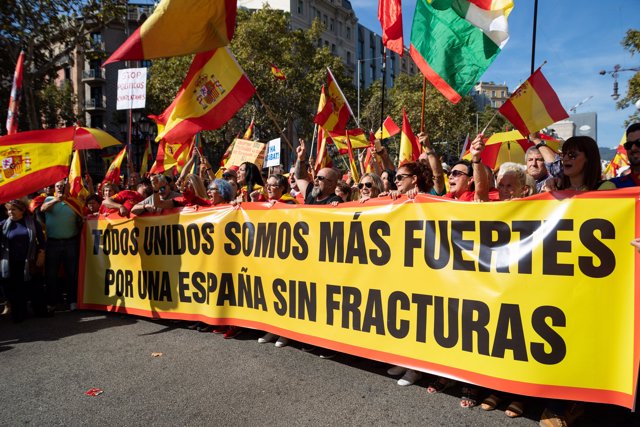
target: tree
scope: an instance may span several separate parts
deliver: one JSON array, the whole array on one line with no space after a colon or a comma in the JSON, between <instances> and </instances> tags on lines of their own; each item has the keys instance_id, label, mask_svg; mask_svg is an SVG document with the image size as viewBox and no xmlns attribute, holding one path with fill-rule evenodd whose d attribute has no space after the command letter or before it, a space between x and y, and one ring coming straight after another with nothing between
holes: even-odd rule
<instances>
[{"instance_id":1,"label":"tree","mask_svg":"<svg viewBox=\"0 0 640 427\"><path fill-rule=\"evenodd\" d=\"M630 105L640 101L640 72L637 72L629 81L628 89L626 94L622 99L617 102L617 108L622 109L626 108ZM631 29L627 31L625 38L624 38L621 43L626 50L630 52L632 56L635 54L640 53L640 31ZM632 123L640 121L640 110L636 108L624 124L627 126Z\"/></svg>"},{"instance_id":2,"label":"tree","mask_svg":"<svg viewBox=\"0 0 640 427\"><path fill-rule=\"evenodd\" d=\"M37 129L42 128L43 108L51 112L51 100L41 98L47 93L44 89L56 79L57 73L69 59L74 49L83 49L91 47L90 34L123 17L126 11L124 2L117 0L86 0L81 2L64 0L5 0L0 3L0 48L6 60L0 62L0 99L3 105L8 105L9 94L16 61L21 50L25 51L23 86L24 95L22 101L20 118L23 129ZM6 110L3 110L2 122L6 117Z\"/></svg>"}]
</instances>

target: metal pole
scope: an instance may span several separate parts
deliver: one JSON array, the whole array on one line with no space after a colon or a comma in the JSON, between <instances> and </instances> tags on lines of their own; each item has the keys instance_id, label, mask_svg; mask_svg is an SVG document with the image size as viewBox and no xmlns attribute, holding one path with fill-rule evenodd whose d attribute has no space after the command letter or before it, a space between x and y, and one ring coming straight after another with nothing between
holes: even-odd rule
<instances>
[{"instance_id":1,"label":"metal pole","mask_svg":"<svg viewBox=\"0 0 640 427\"><path fill-rule=\"evenodd\" d=\"M360 73L361 59L358 59L357 62L357 123L358 128L360 125L360 77Z\"/></svg>"},{"instance_id":2,"label":"metal pole","mask_svg":"<svg viewBox=\"0 0 640 427\"><path fill-rule=\"evenodd\" d=\"M537 15L538 4L538 0L535 0L534 3L533 27L532 44L531 67L531 73L529 74L533 74L535 70L534 71L535 65L535 57L536 37Z\"/></svg>"},{"instance_id":3,"label":"metal pole","mask_svg":"<svg viewBox=\"0 0 640 427\"><path fill-rule=\"evenodd\" d=\"M387 50L385 46L383 49L382 64L382 80L381 103L381 108L380 127L381 131L383 129L384 117L384 101L386 82L386 54Z\"/></svg>"}]
</instances>

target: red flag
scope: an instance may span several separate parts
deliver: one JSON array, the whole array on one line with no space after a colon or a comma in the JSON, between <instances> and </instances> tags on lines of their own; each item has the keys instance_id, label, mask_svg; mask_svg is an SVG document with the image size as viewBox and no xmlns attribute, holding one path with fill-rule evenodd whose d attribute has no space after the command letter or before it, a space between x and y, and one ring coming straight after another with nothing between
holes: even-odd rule
<instances>
[{"instance_id":1,"label":"red flag","mask_svg":"<svg viewBox=\"0 0 640 427\"><path fill-rule=\"evenodd\" d=\"M73 142L73 128L63 128L65 129L42 130L16 133L16 134L0 137L0 203L24 196L43 188L67 177L69 172Z\"/></svg>"},{"instance_id":2,"label":"red flag","mask_svg":"<svg viewBox=\"0 0 640 427\"><path fill-rule=\"evenodd\" d=\"M569 116L561 104L555 92L546 79L539 68L526 80L498 110L507 119L519 130L522 135L528 135L541 129L551 124L569 117Z\"/></svg>"},{"instance_id":3,"label":"red flag","mask_svg":"<svg viewBox=\"0 0 640 427\"><path fill-rule=\"evenodd\" d=\"M379 0L378 11L378 18L382 27L382 39L384 46L402 56L404 52L403 35L401 0Z\"/></svg>"},{"instance_id":4,"label":"red flag","mask_svg":"<svg viewBox=\"0 0 640 427\"><path fill-rule=\"evenodd\" d=\"M415 161L419 158L420 152L420 148L419 143L412 130L406 115L405 109L403 107L403 121L400 145L398 156L398 162L400 166L405 162Z\"/></svg>"},{"instance_id":5,"label":"red flag","mask_svg":"<svg viewBox=\"0 0 640 427\"><path fill-rule=\"evenodd\" d=\"M237 0L162 0L153 13L104 63L104 65L117 61L128 60L138 60L177 56L203 52L228 45L233 36L236 24Z\"/></svg>"},{"instance_id":6,"label":"red flag","mask_svg":"<svg viewBox=\"0 0 640 427\"><path fill-rule=\"evenodd\" d=\"M127 147L124 147L116 156L109 167L102 182L105 183L109 182L120 186L121 180L121 166L124 158L127 153Z\"/></svg>"},{"instance_id":7,"label":"red flag","mask_svg":"<svg viewBox=\"0 0 640 427\"><path fill-rule=\"evenodd\" d=\"M273 64L270 64L271 70L272 73L275 78L281 80L286 80L286 78L283 72L277 67Z\"/></svg>"},{"instance_id":8,"label":"red flag","mask_svg":"<svg viewBox=\"0 0 640 427\"><path fill-rule=\"evenodd\" d=\"M378 130L375 134L375 138L380 140L389 138L399 133L400 133L400 128L393 121L389 115L384 121L381 129Z\"/></svg>"},{"instance_id":9,"label":"red flag","mask_svg":"<svg viewBox=\"0 0 640 427\"><path fill-rule=\"evenodd\" d=\"M255 89L228 48L221 48L209 52L197 54L194 58L187 75L171 105L158 117L158 121L166 126L158 135L157 142L164 138L170 141L183 140L202 130L214 130L219 128L223 125L253 96Z\"/></svg>"},{"instance_id":10,"label":"red flag","mask_svg":"<svg viewBox=\"0 0 640 427\"><path fill-rule=\"evenodd\" d=\"M24 54L22 50L16 64L11 92L6 125L7 133L8 135L15 134L18 130L18 113L21 96L23 74Z\"/></svg>"},{"instance_id":11,"label":"red flag","mask_svg":"<svg viewBox=\"0 0 640 427\"><path fill-rule=\"evenodd\" d=\"M352 111L330 69L327 68L328 72L328 79L326 99L325 104L315 117L314 122L328 131L342 133L345 129L350 115L353 115ZM325 95L323 86L321 98Z\"/></svg>"}]
</instances>

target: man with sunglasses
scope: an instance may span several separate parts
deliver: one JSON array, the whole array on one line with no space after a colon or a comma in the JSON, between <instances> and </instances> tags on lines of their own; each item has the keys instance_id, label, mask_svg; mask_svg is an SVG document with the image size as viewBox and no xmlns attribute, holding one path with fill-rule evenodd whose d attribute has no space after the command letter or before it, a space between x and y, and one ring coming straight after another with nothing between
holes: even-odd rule
<instances>
[{"instance_id":1,"label":"man with sunglasses","mask_svg":"<svg viewBox=\"0 0 640 427\"><path fill-rule=\"evenodd\" d=\"M467 160L461 160L454 164L449 175L449 192L444 197L449 199L453 199L463 201L489 201L489 177L486 169L481 159L481 153L484 149L485 144L482 140L482 136L480 133L471 144L470 151L472 158L471 163Z\"/></svg>"},{"instance_id":2,"label":"man with sunglasses","mask_svg":"<svg viewBox=\"0 0 640 427\"><path fill-rule=\"evenodd\" d=\"M627 128L626 133L626 141L624 145L632 172L627 175L620 176L609 180L618 188L632 187L640 185L640 123L634 123Z\"/></svg>"},{"instance_id":3,"label":"man with sunglasses","mask_svg":"<svg viewBox=\"0 0 640 427\"><path fill-rule=\"evenodd\" d=\"M331 168L324 168L319 171L314 178L310 177L307 171L307 167L308 163L306 149L304 140L300 139L299 144L296 150L297 156L297 161L295 167L295 174L296 182L300 190L305 196L304 203L311 205L321 205L330 204L333 202L343 203L342 198L335 194L335 190L340 176L337 171Z\"/></svg>"}]
</instances>

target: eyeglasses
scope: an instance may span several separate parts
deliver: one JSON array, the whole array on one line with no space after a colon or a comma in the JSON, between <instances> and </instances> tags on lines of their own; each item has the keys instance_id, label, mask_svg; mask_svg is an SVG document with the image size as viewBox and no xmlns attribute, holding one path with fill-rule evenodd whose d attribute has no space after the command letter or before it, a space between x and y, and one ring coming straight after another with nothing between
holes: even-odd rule
<instances>
[{"instance_id":1,"label":"eyeglasses","mask_svg":"<svg viewBox=\"0 0 640 427\"><path fill-rule=\"evenodd\" d=\"M363 187L370 188L368 189L372 188L373 184L372 182L367 182L365 183L359 183L358 185L358 189L363 189Z\"/></svg>"},{"instance_id":2,"label":"eyeglasses","mask_svg":"<svg viewBox=\"0 0 640 427\"><path fill-rule=\"evenodd\" d=\"M279 184L275 184L267 183L266 182L265 187L270 188L277 188L281 186Z\"/></svg>"},{"instance_id":3,"label":"eyeglasses","mask_svg":"<svg viewBox=\"0 0 640 427\"><path fill-rule=\"evenodd\" d=\"M413 174L396 174L395 178L395 182L399 182L405 179L406 178L412 176L416 176Z\"/></svg>"},{"instance_id":4,"label":"eyeglasses","mask_svg":"<svg viewBox=\"0 0 640 427\"><path fill-rule=\"evenodd\" d=\"M571 160L575 160L578 156L578 152L574 151L567 151L569 152L564 152L561 154L562 158L567 157Z\"/></svg>"},{"instance_id":5,"label":"eyeglasses","mask_svg":"<svg viewBox=\"0 0 640 427\"><path fill-rule=\"evenodd\" d=\"M231 178L235 178L236 176L232 174L228 173L223 173L222 176L223 179L227 180Z\"/></svg>"},{"instance_id":6,"label":"eyeglasses","mask_svg":"<svg viewBox=\"0 0 640 427\"><path fill-rule=\"evenodd\" d=\"M324 176L317 175L316 177L315 175L315 179L317 179L319 181L323 181L328 179L328 177Z\"/></svg>"},{"instance_id":7,"label":"eyeglasses","mask_svg":"<svg viewBox=\"0 0 640 427\"><path fill-rule=\"evenodd\" d=\"M449 176L456 178L462 176L472 176L460 170L452 170L449 174Z\"/></svg>"},{"instance_id":8,"label":"eyeglasses","mask_svg":"<svg viewBox=\"0 0 640 427\"><path fill-rule=\"evenodd\" d=\"M216 187L209 187L208 190L214 192L219 192L219 189Z\"/></svg>"},{"instance_id":9,"label":"eyeglasses","mask_svg":"<svg viewBox=\"0 0 640 427\"><path fill-rule=\"evenodd\" d=\"M638 139L634 141L629 141L625 142L623 146L624 146L625 150L629 151L633 146L640 148L640 139Z\"/></svg>"}]
</instances>

